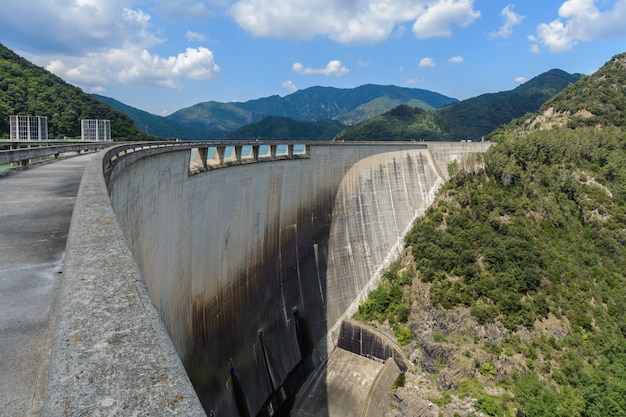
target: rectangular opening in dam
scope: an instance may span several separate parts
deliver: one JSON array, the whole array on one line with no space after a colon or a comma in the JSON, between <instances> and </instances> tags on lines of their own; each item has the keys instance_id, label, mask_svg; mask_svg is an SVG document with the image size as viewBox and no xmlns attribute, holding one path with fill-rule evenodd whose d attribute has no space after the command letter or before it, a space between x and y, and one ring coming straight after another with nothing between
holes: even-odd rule
<instances>
[{"instance_id":1,"label":"rectangular opening in dam","mask_svg":"<svg viewBox=\"0 0 626 417\"><path fill-rule=\"evenodd\" d=\"M246 145L241 147L241 155L242 159L251 158L253 158L253 147L249 145Z\"/></svg>"},{"instance_id":2,"label":"rectangular opening in dam","mask_svg":"<svg viewBox=\"0 0 626 417\"><path fill-rule=\"evenodd\" d=\"M288 146L286 145L277 145L276 148L276 155L287 155L288 153Z\"/></svg>"},{"instance_id":3,"label":"rectangular opening in dam","mask_svg":"<svg viewBox=\"0 0 626 417\"><path fill-rule=\"evenodd\" d=\"M258 156L260 157L264 156L268 156L271 154L270 151L270 145L260 145L258 148Z\"/></svg>"}]
</instances>

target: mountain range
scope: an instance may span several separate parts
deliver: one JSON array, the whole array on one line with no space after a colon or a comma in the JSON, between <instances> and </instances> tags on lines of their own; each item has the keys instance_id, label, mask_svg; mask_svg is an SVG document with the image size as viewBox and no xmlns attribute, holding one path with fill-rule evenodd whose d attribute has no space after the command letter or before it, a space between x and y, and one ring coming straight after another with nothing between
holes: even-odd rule
<instances>
[{"instance_id":1,"label":"mountain range","mask_svg":"<svg viewBox=\"0 0 626 417\"><path fill-rule=\"evenodd\" d=\"M428 90L368 84L354 88L343 89L331 87L310 87L283 97L276 95L243 102L232 102L224 103L213 101L203 102L177 111L167 116L157 116L129 106L111 98L95 95L99 99L132 117L137 127L154 135L164 137L178 137L184 139L221 139L227 137L232 132L244 126L260 121L269 116L285 117L302 122L314 122L328 119L337 121L345 125L351 125L389 110L401 104L405 104L424 109L435 109L454 102L458 100Z\"/></svg>"},{"instance_id":2,"label":"mountain range","mask_svg":"<svg viewBox=\"0 0 626 417\"><path fill-rule=\"evenodd\" d=\"M536 112L543 103L570 84L577 81L582 75L553 69L534 78L512 90L485 94L461 101L427 90L368 84L350 90L327 87L311 87L283 97L274 96L238 103L203 102L177 111L166 117L156 116L102 96L97 97L134 118L136 125L154 135L187 139L254 139L268 140L289 138L315 140L446 140L477 140L490 133L499 126L530 112Z\"/></svg>"}]
</instances>

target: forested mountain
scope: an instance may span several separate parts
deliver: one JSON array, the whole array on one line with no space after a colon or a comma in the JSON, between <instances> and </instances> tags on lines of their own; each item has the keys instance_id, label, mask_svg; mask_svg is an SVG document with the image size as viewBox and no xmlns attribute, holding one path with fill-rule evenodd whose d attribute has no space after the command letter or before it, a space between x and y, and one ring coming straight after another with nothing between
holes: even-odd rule
<instances>
[{"instance_id":1,"label":"forested mountain","mask_svg":"<svg viewBox=\"0 0 626 417\"><path fill-rule=\"evenodd\" d=\"M412 110L406 107L395 109L351 127L338 135L337 140L409 140L480 140L499 126L530 112L536 112L544 102L566 87L580 78L580 74L569 74L563 71L554 69L540 75L510 91L485 94L458 102L430 111L420 109Z\"/></svg>"},{"instance_id":2,"label":"forested mountain","mask_svg":"<svg viewBox=\"0 0 626 417\"><path fill-rule=\"evenodd\" d=\"M328 87L313 87L298 91L285 97L273 96L242 102L219 103L214 101L200 103L178 111L165 118L182 125L216 132L222 131L231 132L247 124L256 122L268 116L281 116L300 121L312 121L328 119L334 119L346 124L352 124L381 113L403 103L409 103L414 106L431 109L455 102L457 100L437 93L426 90L393 86L366 85L355 88L343 89Z\"/></svg>"},{"instance_id":3,"label":"forested mountain","mask_svg":"<svg viewBox=\"0 0 626 417\"><path fill-rule=\"evenodd\" d=\"M134 126L131 118L122 112L118 111L78 88L67 83L58 77L26 60L0 44L0 137L9 137L9 115L34 115L47 116L49 129L48 136L52 138L81 138L80 119L107 119L111 121L112 137L116 140L124 140L143 139L145 135Z\"/></svg>"},{"instance_id":4,"label":"forested mountain","mask_svg":"<svg viewBox=\"0 0 626 417\"><path fill-rule=\"evenodd\" d=\"M626 108L626 53L616 56L594 74L572 84L544 105L541 112L515 121L494 136L499 141L478 159L475 172L461 172L454 163L448 168L453 178L443 186L436 200L407 235L404 255L385 272L382 283L360 307L356 317L394 334L416 366L404 377L409 383L394 392L391 416L411 416L423 409L432 415L549 416L626 416L626 196L626 133L622 109Z\"/></svg>"},{"instance_id":5,"label":"forested mountain","mask_svg":"<svg viewBox=\"0 0 626 417\"><path fill-rule=\"evenodd\" d=\"M335 120L303 121L297 121L287 117L273 116L268 116L260 121L242 127L226 136L225 139L230 140L323 140L329 141L347 126Z\"/></svg>"}]
</instances>

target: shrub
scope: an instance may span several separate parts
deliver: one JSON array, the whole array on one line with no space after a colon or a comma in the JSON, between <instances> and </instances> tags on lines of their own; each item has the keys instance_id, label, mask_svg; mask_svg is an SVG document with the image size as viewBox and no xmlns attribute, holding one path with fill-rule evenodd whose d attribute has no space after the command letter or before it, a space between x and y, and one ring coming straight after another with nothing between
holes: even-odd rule
<instances>
[{"instance_id":1,"label":"shrub","mask_svg":"<svg viewBox=\"0 0 626 417\"><path fill-rule=\"evenodd\" d=\"M412 336L411 332L409 328L405 326L399 325L394 329L394 333L398 342L400 346L404 346L408 345L411 341L412 340Z\"/></svg>"},{"instance_id":2,"label":"shrub","mask_svg":"<svg viewBox=\"0 0 626 417\"><path fill-rule=\"evenodd\" d=\"M482 411L490 416L498 416L504 414L503 410L499 407L497 401L493 397L486 395L479 395L475 403L476 408Z\"/></svg>"}]
</instances>

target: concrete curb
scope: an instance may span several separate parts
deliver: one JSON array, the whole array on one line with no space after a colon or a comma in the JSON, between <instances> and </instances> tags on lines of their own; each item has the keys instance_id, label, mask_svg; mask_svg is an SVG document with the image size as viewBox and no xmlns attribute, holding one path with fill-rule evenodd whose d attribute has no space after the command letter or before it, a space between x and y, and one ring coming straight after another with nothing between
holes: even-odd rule
<instances>
[{"instance_id":1,"label":"concrete curb","mask_svg":"<svg viewBox=\"0 0 626 417\"><path fill-rule=\"evenodd\" d=\"M52 349L42 416L129 415L143 416L164 415L206 416L186 372L149 296L137 266L128 248L111 206L103 175L103 158L106 151L101 151L89 164L82 179L73 213L67 241L63 281L57 302L56 327Z\"/></svg>"}]
</instances>

